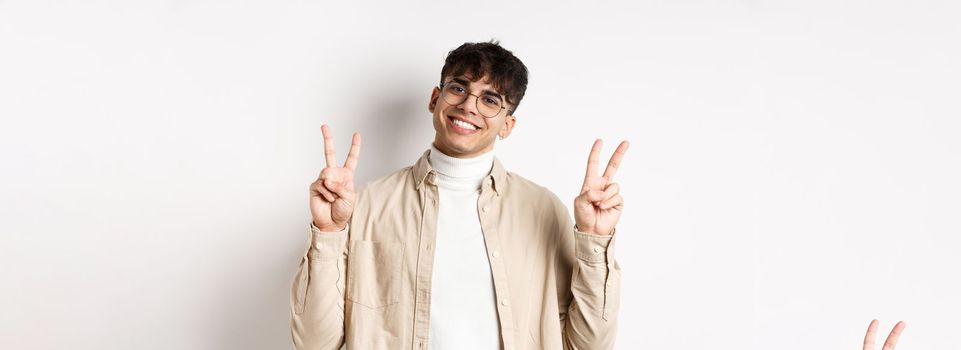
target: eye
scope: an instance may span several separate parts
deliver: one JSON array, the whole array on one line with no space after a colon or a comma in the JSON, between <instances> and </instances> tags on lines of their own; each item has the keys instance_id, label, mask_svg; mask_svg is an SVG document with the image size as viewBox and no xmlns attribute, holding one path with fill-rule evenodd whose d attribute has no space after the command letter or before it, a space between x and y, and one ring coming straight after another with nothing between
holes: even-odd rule
<instances>
[{"instance_id":1,"label":"eye","mask_svg":"<svg viewBox=\"0 0 961 350\"><path fill-rule=\"evenodd\" d=\"M485 96L482 100L484 104L485 104L492 107L500 107L501 102L498 98L490 96Z\"/></svg>"},{"instance_id":2,"label":"eye","mask_svg":"<svg viewBox=\"0 0 961 350\"><path fill-rule=\"evenodd\" d=\"M466 93L466 89L462 86L458 84L454 83L451 83L449 89L456 94L460 95Z\"/></svg>"}]
</instances>

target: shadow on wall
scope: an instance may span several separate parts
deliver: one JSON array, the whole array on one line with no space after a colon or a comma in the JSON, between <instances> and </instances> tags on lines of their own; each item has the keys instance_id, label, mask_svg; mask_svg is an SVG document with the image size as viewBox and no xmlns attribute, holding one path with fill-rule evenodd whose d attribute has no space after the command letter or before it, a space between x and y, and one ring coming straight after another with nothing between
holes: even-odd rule
<instances>
[{"instance_id":1,"label":"shadow on wall","mask_svg":"<svg viewBox=\"0 0 961 350\"><path fill-rule=\"evenodd\" d=\"M392 173L404 167L412 165L429 146L433 140L433 131L431 115L427 110L431 87L424 85L422 77L413 77L411 72L404 76L398 76L397 70L390 70L367 75L368 83L379 88L374 99L378 103L357 104L359 121L356 126L363 137L362 153L355 180L358 191L365 187L367 182ZM349 139L349 132L345 130L343 138Z\"/></svg>"},{"instance_id":2,"label":"shadow on wall","mask_svg":"<svg viewBox=\"0 0 961 350\"><path fill-rule=\"evenodd\" d=\"M383 98L381 103L362 113L363 121L359 127L364 138L364 146L356 180L357 190L361 190L370 181L392 173L404 167L412 165L424 150L428 149L433 139L430 115L426 110L426 102L429 96L416 101L412 97L394 95L395 99ZM432 132L425 135L424 129Z\"/></svg>"}]
</instances>

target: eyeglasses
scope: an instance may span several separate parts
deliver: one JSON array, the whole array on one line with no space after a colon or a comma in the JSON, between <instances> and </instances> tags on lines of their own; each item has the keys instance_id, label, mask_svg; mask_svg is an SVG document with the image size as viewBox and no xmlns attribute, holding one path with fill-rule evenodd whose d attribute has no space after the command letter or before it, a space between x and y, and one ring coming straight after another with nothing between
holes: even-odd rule
<instances>
[{"instance_id":1,"label":"eyeglasses","mask_svg":"<svg viewBox=\"0 0 961 350\"><path fill-rule=\"evenodd\" d=\"M493 118L497 116L501 110L506 109L500 96L491 94L484 94L480 96L469 93L468 88L457 82L452 81L447 83L440 84L442 98L449 104L454 105L460 105L470 96L475 96L476 110L483 116L487 118Z\"/></svg>"}]
</instances>

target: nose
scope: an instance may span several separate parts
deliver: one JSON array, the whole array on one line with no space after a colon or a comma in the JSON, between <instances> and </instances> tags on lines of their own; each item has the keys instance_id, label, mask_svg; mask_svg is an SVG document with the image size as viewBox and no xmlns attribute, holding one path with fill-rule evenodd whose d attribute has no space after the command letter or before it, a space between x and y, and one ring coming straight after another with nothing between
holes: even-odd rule
<instances>
[{"instance_id":1,"label":"nose","mask_svg":"<svg viewBox=\"0 0 961 350\"><path fill-rule=\"evenodd\" d=\"M477 101L478 97L472 94L468 94L462 103L458 105L458 109L459 108L472 115L478 115L477 106ZM472 102L471 98L475 98Z\"/></svg>"}]
</instances>

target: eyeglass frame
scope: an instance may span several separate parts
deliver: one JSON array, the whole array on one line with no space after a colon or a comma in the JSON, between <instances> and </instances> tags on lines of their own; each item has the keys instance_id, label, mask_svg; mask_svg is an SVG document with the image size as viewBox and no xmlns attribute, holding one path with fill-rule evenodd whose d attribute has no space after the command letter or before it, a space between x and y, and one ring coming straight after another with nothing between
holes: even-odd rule
<instances>
[{"instance_id":1,"label":"eyeglass frame","mask_svg":"<svg viewBox=\"0 0 961 350\"><path fill-rule=\"evenodd\" d=\"M459 102L464 103L468 98L467 96L474 96L475 98L475 106L478 110L478 114L480 114L484 117L489 119L492 118L496 118L501 112L500 110L492 116L489 117L479 112L480 108L478 104L481 96L470 93L466 86L467 94L468 95L464 97L464 101ZM444 87L447 83L441 82L438 87L441 91L441 97L443 100ZM502 104L506 104L506 96L499 95L497 96L502 97ZM505 105L500 107L501 110L508 109ZM460 85L464 85L456 81L450 81ZM507 116L514 111L509 109ZM451 103L445 99L444 99L446 102Z\"/></svg>"}]
</instances>

